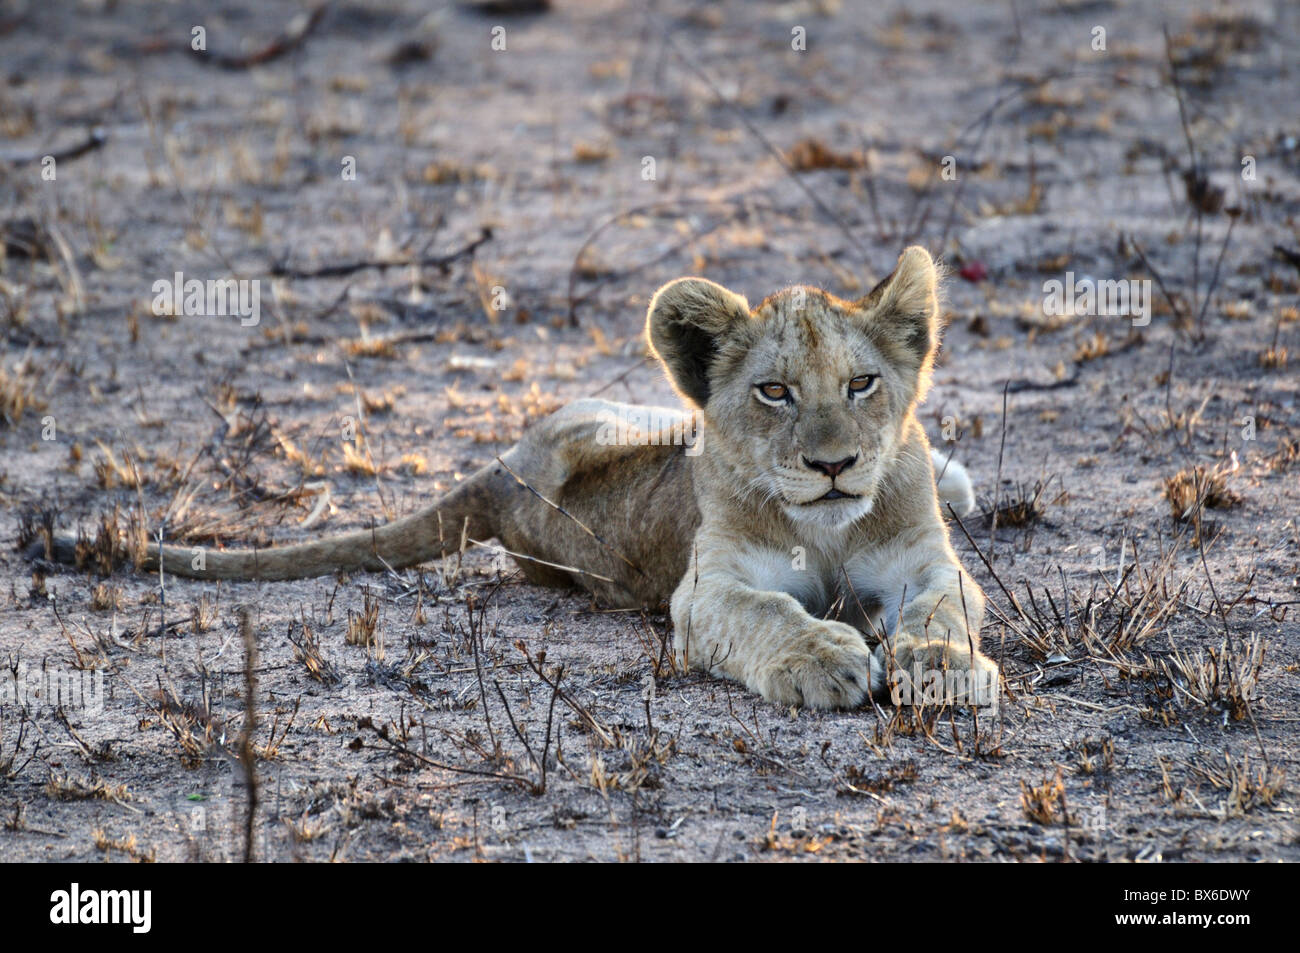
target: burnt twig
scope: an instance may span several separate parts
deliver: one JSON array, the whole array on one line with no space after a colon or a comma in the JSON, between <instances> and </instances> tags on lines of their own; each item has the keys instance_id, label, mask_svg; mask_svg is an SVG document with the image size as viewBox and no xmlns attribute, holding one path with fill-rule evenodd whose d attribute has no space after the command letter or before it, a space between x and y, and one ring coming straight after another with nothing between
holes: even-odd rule
<instances>
[{"instance_id":1,"label":"burnt twig","mask_svg":"<svg viewBox=\"0 0 1300 953\"><path fill-rule=\"evenodd\" d=\"M44 151L33 154L0 156L0 161L13 166L18 166L41 162L48 157L53 159L56 163L70 161L103 147L108 141L107 133L100 127L96 126L90 130L82 141L72 146L57 151Z\"/></svg>"},{"instance_id":2,"label":"burnt twig","mask_svg":"<svg viewBox=\"0 0 1300 953\"><path fill-rule=\"evenodd\" d=\"M280 35L275 38L267 45L252 53L240 55L194 50L187 45L185 49L194 54L201 63L230 71L244 70L273 61L299 48L319 24L330 4L322 3L306 14L294 18Z\"/></svg>"},{"instance_id":3,"label":"burnt twig","mask_svg":"<svg viewBox=\"0 0 1300 953\"><path fill-rule=\"evenodd\" d=\"M238 760L243 769L246 788L246 802L244 830L245 840L244 863L251 863L255 860L254 837L258 799L258 789L254 748L252 739L256 726L256 704L258 651L249 608L243 607L239 617L239 627L245 650L244 691L245 714L239 737Z\"/></svg>"},{"instance_id":4,"label":"burnt twig","mask_svg":"<svg viewBox=\"0 0 1300 953\"><path fill-rule=\"evenodd\" d=\"M386 270L390 268L411 266L445 268L459 259L472 256L479 247L492 239L493 235L491 228L483 227L478 237L456 251L441 256L423 256L415 259L386 261L364 260L327 265L312 269L291 269L285 261L274 262L269 270L272 276L305 279L343 277L368 269Z\"/></svg>"}]
</instances>

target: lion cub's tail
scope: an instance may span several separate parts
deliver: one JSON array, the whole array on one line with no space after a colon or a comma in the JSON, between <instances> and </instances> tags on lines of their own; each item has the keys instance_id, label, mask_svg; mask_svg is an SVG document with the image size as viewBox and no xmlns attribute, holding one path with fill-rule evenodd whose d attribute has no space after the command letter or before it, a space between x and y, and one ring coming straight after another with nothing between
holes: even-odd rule
<instances>
[{"instance_id":1,"label":"lion cub's tail","mask_svg":"<svg viewBox=\"0 0 1300 953\"><path fill-rule=\"evenodd\" d=\"M941 511L947 517L949 503L958 517L963 517L973 511L976 505L973 482L967 470L958 462L949 458L938 450L932 449L931 454L934 467Z\"/></svg>"},{"instance_id":2,"label":"lion cub's tail","mask_svg":"<svg viewBox=\"0 0 1300 953\"><path fill-rule=\"evenodd\" d=\"M434 503L406 517L372 528L344 533L302 543L259 549L218 550L209 547L148 543L140 568L157 571L160 561L165 572L196 579L290 580L328 575L341 571L378 571L404 568L458 551L467 539L485 540L496 534L488 485L490 471L498 469L490 464L451 490ZM44 558L70 564L84 564L88 553L110 551L114 566L132 559L126 545L104 546L99 540L88 541L69 534L57 534L48 541L41 535L27 548L28 559Z\"/></svg>"}]
</instances>

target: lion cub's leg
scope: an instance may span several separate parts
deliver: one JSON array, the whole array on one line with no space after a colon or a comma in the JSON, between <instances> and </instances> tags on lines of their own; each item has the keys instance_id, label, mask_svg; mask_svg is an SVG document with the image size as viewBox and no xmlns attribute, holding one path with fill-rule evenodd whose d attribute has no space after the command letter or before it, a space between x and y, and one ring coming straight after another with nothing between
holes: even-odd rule
<instances>
[{"instance_id":1,"label":"lion cub's leg","mask_svg":"<svg viewBox=\"0 0 1300 953\"><path fill-rule=\"evenodd\" d=\"M943 700L953 704L997 706L998 666L981 651L979 633L985 610L985 599L978 585L965 574L942 530L937 526L915 528L846 562L845 572L858 598L880 607L868 628L884 634L875 654L886 675L891 695L896 702L920 703L926 685L943 684Z\"/></svg>"},{"instance_id":2,"label":"lion cub's leg","mask_svg":"<svg viewBox=\"0 0 1300 953\"><path fill-rule=\"evenodd\" d=\"M821 708L855 708L884 686L884 669L868 648L860 631L845 623L815 617L789 592L756 588L752 565L743 566L734 546L709 551L707 536L703 532L697 540L696 555L671 602L677 657L688 667L732 677L772 702Z\"/></svg>"}]
</instances>

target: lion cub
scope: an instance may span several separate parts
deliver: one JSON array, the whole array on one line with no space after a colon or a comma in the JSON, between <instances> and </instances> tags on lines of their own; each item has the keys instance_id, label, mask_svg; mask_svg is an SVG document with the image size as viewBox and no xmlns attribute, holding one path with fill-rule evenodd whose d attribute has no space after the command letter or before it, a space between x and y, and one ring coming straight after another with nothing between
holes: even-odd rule
<instances>
[{"instance_id":1,"label":"lion cub","mask_svg":"<svg viewBox=\"0 0 1300 953\"><path fill-rule=\"evenodd\" d=\"M735 679L772 702L827 708L854 708L887 686L916 689L918 677L955 674L996 690L996 667L978 648L984 596L957 560L940 510L940 497L962 516L974 505L970 481L962 467L932 454L915 411L929 384L938 331L936 268L924 248L909 247L891 275L863 299L849 302L812 288L786 289L751 309L744 298L702 278L682 278L661 288L649 305L647 340L690 410L635 407L598 400L577 401L535 425L518 444L423 510L385 525L287 546L204 552L194 547L150 544L138 555L143 566L197 578L293 579L345 571L406 567L496 537L533 583L583 587L611 607L670 605L677 654L685 665ZM76 559L76 539L62 535L43 541L44 558ZM977 700L960 689L949 701Z\"/></svg>"},{"instance_id":2,"label":"lion cub","mask_svg":"<svg viewBox=\"0 0 1300 953\"><path fill-rule=\"evenodd\" d=\"M809 288L774 294L752 311L743 298L701 279L682 279L663 288L651 302L648 329L651 344L682 396L701 410L705 423L705 447L694 465L694 487L701 520L691 544L688 566L670 601L678 651L690 664L733 676L770 700L821 707L853 707L884 686L888 670L901 670L905 684L919 672L972 673L980 690L957 695L992 702L996 668L979 650L978 634L984 611L983 593L958 563L941 516L930 449L914 410L926 393L937 343L937 272L927 251L915 246L905 250L894 273L862 300L848 302ZM973 504L968 476L949 465L944 476L962 514ZM864 633L878 643L869 651Z\"/></svg>"}]
</instances>

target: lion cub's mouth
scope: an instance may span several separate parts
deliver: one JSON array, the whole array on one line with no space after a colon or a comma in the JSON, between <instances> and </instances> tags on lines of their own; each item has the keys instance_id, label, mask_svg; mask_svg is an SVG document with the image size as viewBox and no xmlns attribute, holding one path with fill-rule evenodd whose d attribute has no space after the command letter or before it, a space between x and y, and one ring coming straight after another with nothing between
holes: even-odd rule
<instances>
[{"instance_id":1,"label":"lion cub's mouth","mask_svg":"<svg viewBox=\"0 0 1300 953\"><path fill-rule=\"evenodd\" d=\"M828 501L844 499L857 499L859 495L846 493L832 487L827 493L813 501L814 503L824 501Z\"/></svg>"}]
</instances>

